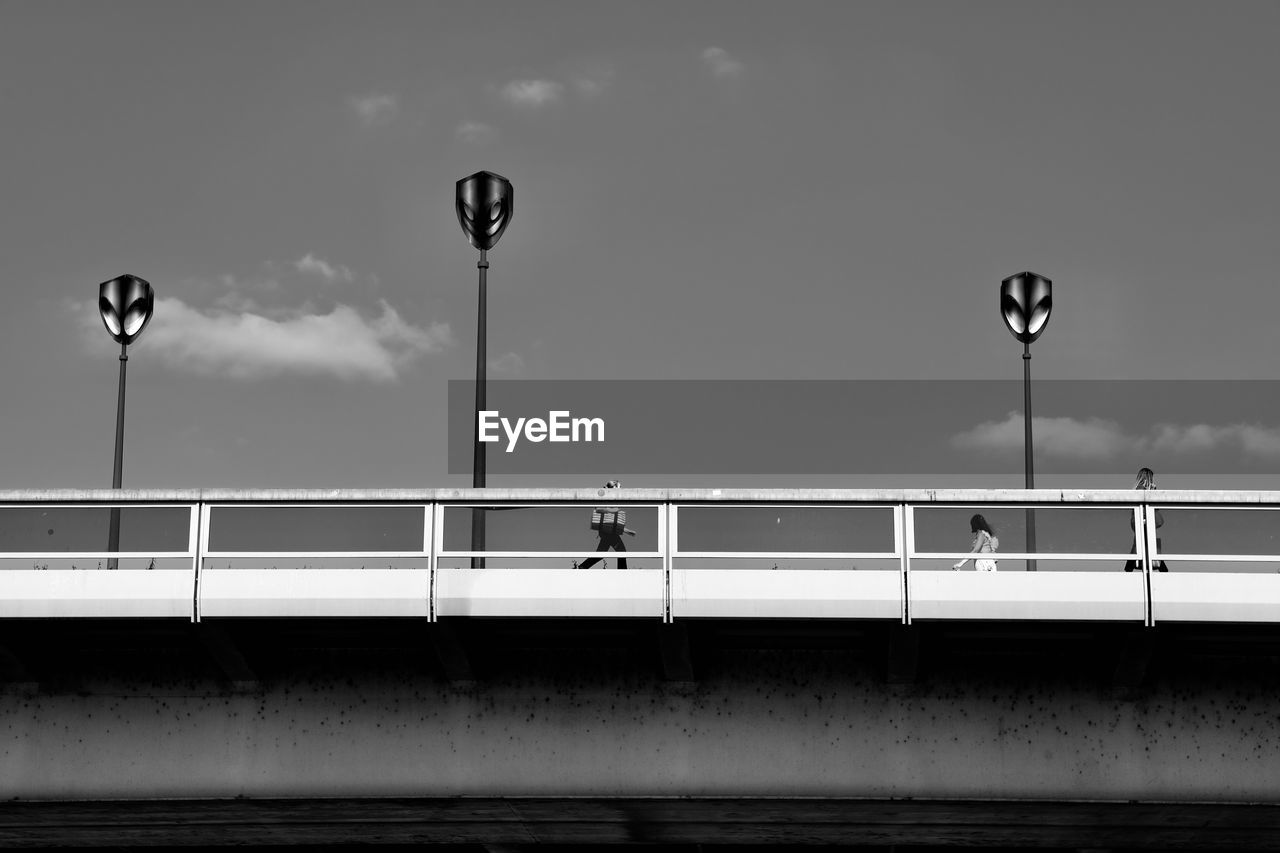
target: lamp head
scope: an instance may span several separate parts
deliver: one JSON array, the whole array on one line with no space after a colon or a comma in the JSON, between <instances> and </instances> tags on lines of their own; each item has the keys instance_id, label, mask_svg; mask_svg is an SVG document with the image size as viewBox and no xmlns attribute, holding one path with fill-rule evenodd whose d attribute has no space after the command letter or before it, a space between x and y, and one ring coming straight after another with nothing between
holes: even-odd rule
<instances>
[{"instance_id":1,"label":"lamp head","mask_svg":"<svg viewBox=\"0 0 1280 853\"><path fill-rule=\"evenodd\" d=\"M1025 271L1004 280L1001 285L1000 310L1005 323L1016 339L1027 344L1035 341L1042 333L1047 325L1052 307L1052 281L1035 273Z\"/></svg>"},{"instance_id":2,"label":"lamp head","mask_svg":"<svg viewBox=\"0 0 1280 853\"><path fill-rule=\"evenodd\" d=\"M489 171L480 171L458 181L456 187L456 210L459 221L471 244L477 249L488 250L495 246L511 220L513 212L512 200L513 192L512 184L505 178Z\"/></svg>"},{"instance_id":3,"label":"lamp head","mask_svg":"<svg viewBox=\"0 0 1280 853\"><path fill-rule=\"evenodd\" d=\"M116 342L127 345L138 338L151 318L154 310L154 295L150 283L138 277L126 274L100 284L99 310L108 332Z\"/></svg>"}]
</instances>

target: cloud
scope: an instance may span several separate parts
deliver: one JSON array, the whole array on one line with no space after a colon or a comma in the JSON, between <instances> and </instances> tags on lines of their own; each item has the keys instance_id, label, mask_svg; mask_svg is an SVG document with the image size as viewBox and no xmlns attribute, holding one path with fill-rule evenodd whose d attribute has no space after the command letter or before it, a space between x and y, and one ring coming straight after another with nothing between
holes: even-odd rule
<instances>
[{"instance_id":1,"label":"cloud","mask_svg":"<svg viewBox=\"0 0 1280 853\"><path fill-rule=\"evenodd\" d=\"M1081 460L1099 460L1112 459L1125 455L1154 453L1181 455L1233 450L1255 457L1280 458L1280 428L1243 423L1220 425L1199 424L1183 425L1167 423L1156 424L1145 434L1128 434L1116 422L1093 418L1084 420L1067 417L1047 418L1032 416L1037 454ZM960 450L994 452L1022 451L1024 439L1023 415L1015 410L1003 421L985 422L951 437L951 445Z\"/></svg>"},{"instance_id":2,"label":"cloud","mask_svg":"<svg viewBox=\"0 0 1280 853\"><path fill-rule=\"evenodd\" d=\"M537 79L535 80L516 80L509 82L502 87L501 94L508 101L519 106L535 108L544 106L560 99L564 88L562 84L548 80Z\"/></svg>"},{"instance_id":3,"label":"cloud","mask_svg":"<svg viewBox=\"0 0 1280 853\"><path fill-rule=\"evenodd\" d=\"M614 70L606 66L594 66L570 75L567 83L545 78L511 80L497 89L504 99L515 106L531 109L538 109L564 100L567 94L576 95L579 100L588 101L600 97L613 84ZM491 130L482 124L468 122L459 128L460 138L464 128L474 124L477 129Z\"/></svg>"},{"instance_id":4,"label":"cloud","mask_svg":"<svg viewBox=\"0 0 1280 853\"><path fill-rule=\"evenodd\" d=\"M392 94L370 94L363 96L358 96L350 99L350 105L366 128L389 123L396 115L399 109L399 101L397 96Z\"/></svg>"},{"instance_id":5,"label":"cloud","mask_svg":"<svg viewBox=\"0 0 1280 853\"><path fill-rule=\"evenodd\" d=\"M1032 416L1037 451L1053 455L1078 459L1099 459L1110 458L1132 447L1133 442L1116 423L1100 419L1080 420L1068 417L1048 418ZM951 444L959 449L995 452L1024 448L1024 420L1021 412L1011 412L1004 421L983 423L952 437Z\"/></svg>"},{"instance_id":6,"label":"cloud","mask_svg":"<svg viewBox=\"0 0 1280 853\"><path fill-rule=\"evenodd\" d=\"M714 76L722 78L733 78L742 75L745 71L745 65L731 56L727 51L719 47L712 46L705 49L700 56Z\"/></svg>"},{"instance_id":7,"label":"cloud","mask_svg":"<svg viewBox=\"0 0 1280 853\"><path fill-rule=\"evenodd\" d=\"M488 144L497 139L497 130L486 123L471 121L464 121L457 128L455 132L457 139L463 143L479 145Z\"/></svg>"},{"instance_id":8,"label":"cloud","mask_svg":"<svg viewBox=\"0 0 1280 853\"><path fill-rule=\"evenodd\" d=\"M522 357L514 352L508 352L500 356L489 360L488 365L489 371L497 377L515 377L523 374L525 367L525 363Z\"/></svg>"},{"instance_id":9,"label":"cloud","mask_svg":"<svg viewBox=\"0 0 1280 853\"><path fill-rule=\"evenodd\" d=\"M1240 423L1242 424L1217 425L1199 424L1186 426L1170 424L1157 424L1149 443L1153 450L1174 453L1186 453L1207 452L1226 447L1234 447L1249 455L1274 458L1280 456L1280 429Z\"/></svg>"},{"instance_id":10,"label":"cloud","mask_svg":"<svg viewBox=\"0 0 1280 853\"><path fill-rule=\"evenodd\" d=\"M1236 426L1236 438L1240 443L1243 451L1248 454L1267 457L1280 457L1280 429L1241 424Z\"/></svg>"},{"instance_id":11,"label":"cloud","mask_svg":"<svg viewBox=\"0 0 1280 853\"><path fill-rule=\"evenodd\" d=\"M348 267L341 265L332 265L308 252L307 254L293 263L295 269L302 273L317 275L331 283L340 281L350 283L354 280L354 274Z\"/></svg>"},{"instance_id":12,"label":"cloud","mask_svg":"<svg viewBox=\"0 0 1280 853\"><path fill-rule=\"evenodd\" d=\"M166 367L197 374L255 379L286 375L330 376L345 380L395 381L404 369L423 356L443 350L454 343L449 324L435 322L424 328L406 322L390 304L380 300L378 316L366 317L349 305L337 304L326 314L309 307L261 312L216 308L201 310L175 298L157 299L154 317L138 344L155 353ZM68 302L69 306L88 331L97 316L89 302ZM87 339L93 342L107 337L98 333Z\"/></svg>"}]
</instances>

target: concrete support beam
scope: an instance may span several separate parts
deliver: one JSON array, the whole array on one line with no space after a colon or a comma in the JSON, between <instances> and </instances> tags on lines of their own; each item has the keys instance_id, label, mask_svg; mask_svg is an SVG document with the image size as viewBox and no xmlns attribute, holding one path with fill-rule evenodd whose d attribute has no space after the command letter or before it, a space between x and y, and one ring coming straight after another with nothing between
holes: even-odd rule
<instances>
[{"instance_id":1,"label":"concrete support beam","mask_svg":"<svg viewBox=\"0 0 1280 853\"><path fill-rule=\"evenodd\" d=\"M134 671L100 672L33 697L0 693L0 799L110 799L218 797L489 797L689 796L1115 800L1279 802L1273 721L1280 715L1280 695L1253 669L1183 666L1148 687L1141 703L1106 697L1082 667L1059 674L1050 660L1026 674L968 658L958 670L935 669L919 688L906 693L884 683L881 665L858 650L760 649L742 645L710 649L695 690L675 691L647 668L627 665L653 657L650 638L643 648L490 646L495 669L468 690L458 690L411 666L341 665L343 656L288 672L277 667L254 695L234 695L212 681L139 682Z\"/></svg>"}]
</instances>

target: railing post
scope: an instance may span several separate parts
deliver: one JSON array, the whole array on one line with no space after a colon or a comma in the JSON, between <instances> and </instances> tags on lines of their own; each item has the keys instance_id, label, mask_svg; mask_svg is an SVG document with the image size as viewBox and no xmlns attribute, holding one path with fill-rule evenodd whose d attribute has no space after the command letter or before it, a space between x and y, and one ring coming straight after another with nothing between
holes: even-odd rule
<instances>
[{"instance_id":1,"label":"railing post","mask_svg":"<svg viewBox=\"0 0 1280 853\"><path fill-rule=\"evenodd\" d=\"M193 622L201 622L200 604L201 596L201 581L204 559L208 549L211 506L202 501L197 504L198 526L195 549L193 617Z\"/></svg>"},{"instance_id":2,"label":"railing post","mask_svg":"<svg viewBox=\"0 0 1280 853\"><path fill-rule=\"evenodd\" d=\"M663 555L664 591L664 623L669 624L673 622L672 608L672 582L673 558L677 545L678 526L676 505L669 501L664 501L660 506L660 524L662 540L659 544Z\"/></svg>"},{"instance_id":3,"label":"railing post","mask_svg":"<svg viewBox=\"0 0 1280 853\"><path fill-rule=\"evenodd\" d=\"M431 605L434 621L438 621L439 607L439 560L444 548L444 537L446 506L443 502L437 501L434 505L433 539L431 563L432 567L432 600Z\"/></svg>"},{"instance_id":4,"label":"railing post","mask_svg":"<svg viewBox=\"0 0 1280 853\"><path fill-rule=\"evenodd\" d=\"M904 503L901 508L902 514L902 563L903 603L903 622L907 625L911 625L910 598L910 561L915 552L914 539L914 506Z\"/></svg>"},{"instance_id":5,"label":"railing post","mask_svg":"<svg viewBox=\"0 0 1280 853\"><path fill-rule=\"evenodd\" d=\"M436 513L437 503L432 502L424 505L424 518L423 551L427 554L428 564L428 622L436 622L436 570L437 564L435 544Z\"/></svg>"},{"instance_id":6,"label":"railing post","mask_svg":"<svg viewBox=\"0 0 1280 853\"><path fill-rule=\"evenodd\" d=\"M905 504L898 504L893 507L894 541L894 550L899 559L900 587L900 592L902 600L901 615L902 624L907 624L906 592L906 556L904 526Z\"/></svg>"},{"instance_id":7,"label":"railing post","mask_svg":"<svg viewBox=\"0 0 1280 853\"><path fill-rule=\"evenodd\" d=\"M1154 626L1154 611L1151 580L1152 570L1152 553L1157 549L1156 530L1152 508L1145 502L1141 505L1142 527L1142 533L1140 549L1146 600L1146 626Z\"/></svg>"}]
</instances>

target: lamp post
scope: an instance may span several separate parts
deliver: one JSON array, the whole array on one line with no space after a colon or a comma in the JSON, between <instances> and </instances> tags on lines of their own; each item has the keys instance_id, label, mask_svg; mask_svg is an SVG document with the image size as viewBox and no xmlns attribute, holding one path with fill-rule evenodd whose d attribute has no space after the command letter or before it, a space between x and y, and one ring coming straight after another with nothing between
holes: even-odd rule
<instances>
[{"instance_id":1,"label":"lamp post","mask_svg":"<svg viewBox=\"0 0 1280 853\"><path fill-rule=\"evenodd\" d=\"M513 213L513 186L506 178L488 171L480 171L458 181L456 185L455 207L459 222L469 241L480 253L477 265L479 278L476 363L475 413L473 419L473 487L482 489L486 484L486 446L480 441L479 422L480 413L486 406L486 379L487 343L486 338L487 251L497 243L509 224ZM472 514L472 551L484 551L485 531L484 508L475 508ZM472 557L472 568L484 568L484 558Z\"/></svg>"},{"instance_id":2,"label":"lamp post","mask_svg":"<svg viewBox=\"0 0 1280 853\"><path fill-rule=\"evenodd\" d=\"M122 473L126 370L128 358L128 345L138 338L153 315L154 307L154 294L150 283L138 277L126 274L100 284L99 308L105 327L113 339L121 345L113 475L113 489L120 489L122 485ZM108 551L115 554L119 548L120 509L116 506L111 512ZM108 558L108 569L115 569L118 565L118 558Z\"/></svg>"},{"instance_id":3,"label":"lamp post","mask_svg":"<svg viewBox=\"0 0 1280 853\"><path fill-rule=\"evenodd\" d=\"M1043 332L1047 325L1052 307L1052 281L1033 272L1025 271L1002 280L1000 306L1004 322L1016 339L1024 344L1024 429L1025 485L1027 489L1034 489L1034 476L1030 371L1030 346ZM1026 544L1028 552L1034 553L1036 549L1034 510L1026 509ZM1027 560L1027 571L1036 571L1036 560Z\"/></svg>"}]
</instances>

